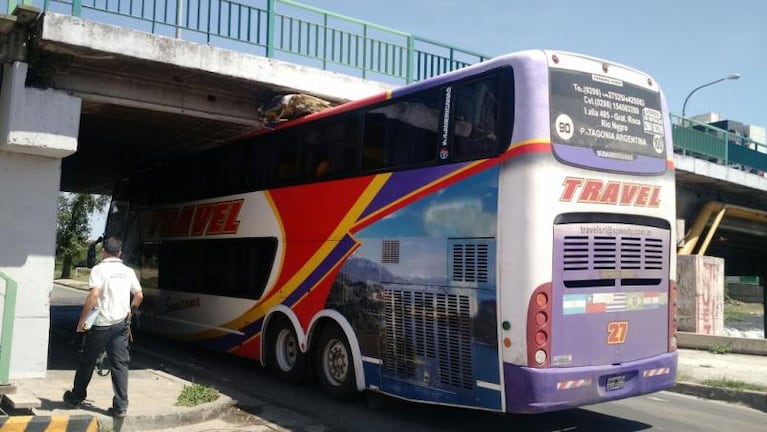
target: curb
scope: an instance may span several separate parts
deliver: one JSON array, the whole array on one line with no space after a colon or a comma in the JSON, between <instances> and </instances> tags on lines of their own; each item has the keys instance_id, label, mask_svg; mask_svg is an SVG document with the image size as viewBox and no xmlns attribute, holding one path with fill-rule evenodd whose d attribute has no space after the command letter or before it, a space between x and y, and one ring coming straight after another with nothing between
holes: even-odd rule
<instances>
[{"instance_id":1,"label":"curb","mask_svg":"<svg viewBox=\"0 0 767 432\"><path fill-rule=\"evenodd\" d=\"M715 345L720 345L728 348L729 352L741 354L767 356L767 339L763 339L721 336L708 335L686 332L677 332L677 344L679 348L706 350Z\"/></svg>"},{"instance_id":2,"label":"curb","mask_svg":"<svg viewBox=\"0 0 767 432\"><path fill-rule=\"evenodd\" d=\"M0 417L0 431L8 430L11 431L23 431L28 430L32 431L57 430L76 432L98 432L100 423L96 416L82 415L54 415L52 416L18 416Z\"/></svg>"},{"instance_id":3,"label":"curb","mask_svg":"<svg viewBox=\"0 0 767 432\"><path fill-rule=\"evenodd\" d=\"M220 417L223 413L237 402L226 395L220 394L220 397L215 401L191 407L180 412L168 413L130 415L122 419L114 419L110 417L102 415L98 415L100 424L105 425L112 425L114 430L119 430L124 432L133 431L163 429L182 428L186 425L191 425L203 422Z\"/></svg>"},{"instance_id":4,"label":"curb","mask_svg":"<svg viewBox=\"0 0 767 432\"><path fill-rule=\"evenodd\" d=\"M736 402L767 413L767 393L747 390L740 390L718 387L713 387L695 383L687 382L677 382L676 386L672 387L669 391L709 399L727 402Z\"/></svg>"}]
</instances>

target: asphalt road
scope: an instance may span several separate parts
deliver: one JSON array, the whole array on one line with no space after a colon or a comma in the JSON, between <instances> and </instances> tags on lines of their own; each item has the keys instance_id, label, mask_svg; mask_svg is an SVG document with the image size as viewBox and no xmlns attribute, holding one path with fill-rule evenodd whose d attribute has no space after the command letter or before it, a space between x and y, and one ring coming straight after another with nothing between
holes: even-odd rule
<instances>
[{"instance_id":1,"label":"asphalt road","mask_svg":"<svg viewBox=\"0 0 767 432\"><path fill-rule=\"evenodd\" d=\"M767 421L767 413L736 405L695 398L670 392L662 392L651 395L560 412L536 415L504 415L486 412L410 403L383 397L364 398L350 403L336 402L325 397L313 382L293 386L280 382L253 361L204 350L144 334L137 334L133 352L136 360L148 365L218 389L238 400L241 411L265 418L291 431L318 431L322 430L379 432L396 430L405 431L508 431L555 432L588 431L631 432L636 431L763 432ZM72 299L85 294L63 287L55 287L52 299L52 323L70 329L80 309L62 304L78 304ZM293 416L285 413L294 412L301 415Z\"/></svg>"}]
</instances>

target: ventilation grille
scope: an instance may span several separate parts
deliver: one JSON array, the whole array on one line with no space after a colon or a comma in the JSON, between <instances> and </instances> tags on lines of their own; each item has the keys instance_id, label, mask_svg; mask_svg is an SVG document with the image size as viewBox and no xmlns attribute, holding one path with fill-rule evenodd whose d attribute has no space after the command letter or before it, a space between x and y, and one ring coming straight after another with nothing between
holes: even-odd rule
<instances>
[{"instance_id":1,"label":"ventilation grille","mask_svg":"<svg viewBox=\"0 0 767 432\"><path fill-rule=\"evenodd\" d=\"M562 256L563 269L567 271L602 270L663 270L663 243L662 239L652 238L603 236L564 236Z\"/></svg>"},{"instance_id":2,"label":"ventilation grille","mask_svg":"<svg viewBox=\"0 0 767 432\"><path fill-rule=\"evenodd\" d=\"M473 382L471 347L472 324L469 297L459 295L403 291L385 290L385 325L383 369L385 373L403 378L415 379L420 358L431 359L438 364L439 383L444 386L473 389Z\"/></svg>"},{"instance_id":3,"label":"ventilation grille","mask_svg":"<svg viewBox=\"0 0 767 432\"><path fill-rule=\"evenodd\" d=\"M381 263L388 264L398 264L400 261L400 244L399 240L382 240L382 248Z\"/></svg>"},{"instance_id":4,"label":"ventilation grille","mask_svg":"<svg viewBox=\"0 0 767 432\"><path fill-rule=\"evenodd\" d=\"M488 282L488 244L454 244L452 247L452 280L455 282L463 282L484 283Z\"/></svg>"}]
</instances>

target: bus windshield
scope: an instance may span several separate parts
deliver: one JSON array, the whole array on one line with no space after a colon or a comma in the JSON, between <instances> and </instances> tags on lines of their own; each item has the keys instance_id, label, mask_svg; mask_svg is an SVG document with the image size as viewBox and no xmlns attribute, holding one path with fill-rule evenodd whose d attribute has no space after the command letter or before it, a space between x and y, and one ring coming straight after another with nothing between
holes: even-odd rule
<instances>
[{"instance_id":1,"label":"bus windshield","mask_svg":"<svg viewBox=\"0 0 767 432\"><path fill-rule=\"evenodd\" d=\"M551 68L550 73L552 138L555 154L561 161L574 165L618 172L656 174L664 172L666 168L666 149L660 92L615 78L589 73Z\"/></svg>"}]
</instances>

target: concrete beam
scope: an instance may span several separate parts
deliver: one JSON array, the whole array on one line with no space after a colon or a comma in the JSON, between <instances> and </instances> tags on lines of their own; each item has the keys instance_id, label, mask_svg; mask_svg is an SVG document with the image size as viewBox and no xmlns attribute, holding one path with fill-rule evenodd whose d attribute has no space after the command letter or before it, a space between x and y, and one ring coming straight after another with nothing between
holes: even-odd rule
<instances>
[{"instance_id":1,"label":"concrete beam","mask_svg":"<svg viewBox=\"0 0 767 432\"><path fill-rule=\"evenodd\" d=\"M703 177L715 179L728 182L763 191L767 191L767 178L756 175L740 169L735 169L729 166L713 163L703 159L677 154L674 157L676 169L686 171Z\"/></svg>"},{"instance_id":2,"label":"concrete beam","mask_svg":"<svg viewBox=\"0 0 767 432\"><path fill-rule=\"evenodd\" d=\"M392 86L341 74L293 64L250 54L246 54L219 48L91 21L86 22L79 18L47 12L38 43L43 49L71 54L72 50L85 51L99 55L109 55L134 61L141 60L159 63L168 66L220 75L224 77L258 83L275 88L290 89L295 92L309 93L330 100L355 100L388 90Z\"/></svg>"},{"instance_id":3,"label":"concrete beam","mask_svg":"<svg viewBox=\"0 0 767 432\"><path fill-rule=\"evenodd\" d=\"M200 86L180 85L153 79L149 77L137 77L129 75L112 73L90 69L78 69L54 77L56 88L69 90L86 102L92 102L137 108L149 111L156 111L239 124L254 127L260 126L257 112L259 105L255 100L247 98L247 94L234 94L230 92L216 89L211 90Z\"/></svg>"},{"instance_id":4,"label":"concrete beam","mask_svg":"<svg viewBox=\"0 0 767 432\"><path fill-rule=\"evenodd\" d=\"M39 17L41 13L41 9L30 5L20 4L16 6L12 14L18 18L18 23L22 25L26 25L35 21Z\"/></svg>"},{"instance_id":5,"label":"concrete beam","mask_svg":"<svg viewBox=\"0 0 767 432\"><path fill-rule=\"evenodd\" d=\"M0 87L0 150L57 158L62 158L76 152L81 102L78 98L53 90L42 90L26 87L27 64L20 62L3 65L2 83Z\"/></svg>"},{"instance_id":6,"label":"concrete beam","mask_svg":"<svg viewBox=\"0 0 767 432\"><path fill-rule=\"evenodd\" d=\"M0 35L4 35L8 34L17 22L17 17L12 15L8 15L0 14Z\"/></svg>"}]
</instances>

